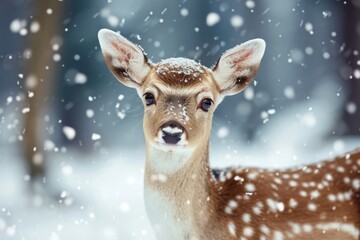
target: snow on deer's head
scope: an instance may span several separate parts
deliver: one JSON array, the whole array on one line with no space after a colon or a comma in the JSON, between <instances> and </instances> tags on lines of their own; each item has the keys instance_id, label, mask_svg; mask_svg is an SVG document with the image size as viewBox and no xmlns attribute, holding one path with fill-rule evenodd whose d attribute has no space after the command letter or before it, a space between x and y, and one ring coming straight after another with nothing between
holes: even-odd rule
<instances>
[{"instance_id":1,"label":"snow on deer's head","mask_svg":"<svg viewBox=\"0 0 360 240\"><path fill-rule=\"evenodd\" d=\"M265 42L261 39L255 39L234 47L223 54L213 69L211 70L192 60L183 58L172 58L164 60L156 64L149 63L141 48L120 35L110 30L102 29L98 34L101 49L108 67L115 77L125 85L136 89L144 104L144 131L147 144L168 152L179 151L199 147L203 147L207 144L209 139L213 113L216 107L226 95L232 95L242 91L253 79L259 67L260 62L265 50Z\"/></svg>"}]
</instances>

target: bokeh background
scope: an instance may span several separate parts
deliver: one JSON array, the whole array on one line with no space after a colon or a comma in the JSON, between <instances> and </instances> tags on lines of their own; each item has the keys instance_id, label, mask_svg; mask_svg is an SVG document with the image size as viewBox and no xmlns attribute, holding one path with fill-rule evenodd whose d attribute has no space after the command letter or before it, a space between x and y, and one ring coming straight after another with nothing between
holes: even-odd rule
<instances>
[{"instance_id":1,"label":"bokeh background","mask_svg":"<svg viewBox=\"0 0 360 240\"><path fill-rule=\"evenodd\" d=\"M327 159L360 146L360 2L356 0L283 1L279 0L234 0L230 1L144 0L1 0L0 6L0 239L154 239L143 205L142 186L145 150L142 129L142 106L135 91L124 87L113 78L104 64L97 39L98 29L107 28L117 31L145 49L151 61L156 62L168 57L189 57L210 68L227 49L247 40L259 37L267 41L267 49L255 82L242 93L225 99L215 114L211 142L211 165L216 166L242 165L274 168L282 168Z\"/></svg>"}]
</instances>

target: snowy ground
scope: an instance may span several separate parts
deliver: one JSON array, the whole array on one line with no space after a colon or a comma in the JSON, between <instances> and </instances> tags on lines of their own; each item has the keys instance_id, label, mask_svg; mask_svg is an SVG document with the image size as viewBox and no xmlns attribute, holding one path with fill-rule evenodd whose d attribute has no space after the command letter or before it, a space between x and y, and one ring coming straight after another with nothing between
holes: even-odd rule
<instances>
[{"instance_id":1,"label":"snowy ground","mask_svg":"<svg viewBox=\"0 0 360 240\"><path fill-rule=\"evenodd\" d=\"M143 149L121 149L104 154L85 155L70 151L66 154L56 154L50 155L49 168L49 173L44 185L51 194L42 194L34 195L30 193L26 187L26 180L20 158L15 149L7 148L6 150L2 149L1 156L7 156L0 159L0 181L1 185L0 200L0 239L20 239L29 240L48 239L52 240L59 239L87 239L91 240L104 239L155 239L146 216L143 201L143 159L145 154ZM231 149L213 149L213 165L221 166L230 165L235 163L249 165L273 167L289 166L299 163L295 161L284 161L270 162L265 159L263 152L250 150L235 154ZM318 156L326 157L329 153L333 152L333 143L326 144L317 152L313 153L313 157L308 157L309 161ZM360 146L360 139L349 139L344 141L345 150Z\"/></svg>"},{"instance_id":2,"label":"snowy ground","mask_svg":"<svg viewBox=\"0 0 360 240\"><path fill-rule=\"evenodd\" d=\"M26 240L51 239L90 239L154 239L144 210L142 193L143 183L143 151L136 149L127 151L125 155L122 151L117 151L107 155L97 155L87 156L78 154L52 155L49 166L49 173L45 185L53 196L45 199L41 195L35 196L30 194L25 184L24 173L18 169L23 169L18 155L12 150L0 154L7 157L0 159L0 181L1 185L0 202L0 239L22 239Z\"/></svg>"}]
</instances>

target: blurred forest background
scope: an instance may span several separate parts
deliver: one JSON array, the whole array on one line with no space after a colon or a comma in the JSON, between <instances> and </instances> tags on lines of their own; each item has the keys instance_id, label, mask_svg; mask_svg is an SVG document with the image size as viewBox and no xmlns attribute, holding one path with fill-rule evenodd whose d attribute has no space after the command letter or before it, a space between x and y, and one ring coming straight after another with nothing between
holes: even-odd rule
<instances>
[{"instance_id":1,"label":"blurred forest background","mask_svg":"<svg viewBox=\"0 0 360 240\"><path fill-rule=\"evenodd\" d=\"M153 63L171 57L189 57L210 68L224 51L249 39L261 37L267 42L267 49L255 82L241 94L226 98L215 114L211 144L212 164L222 166L236 164L271 167L284 167L328 158L360 146L360 0L319 0L315 1L245 0L220 1L110 0L91 1L87 0L1 0L0 8L0 239L154 239L143 209L142 194L142 180L144 157L144 142L142 130L142 106L136 92L118 83L107 69L100 52L97 36L98 29L107 28L116 31L144 48Z\"/></svg>"}]
</instances>

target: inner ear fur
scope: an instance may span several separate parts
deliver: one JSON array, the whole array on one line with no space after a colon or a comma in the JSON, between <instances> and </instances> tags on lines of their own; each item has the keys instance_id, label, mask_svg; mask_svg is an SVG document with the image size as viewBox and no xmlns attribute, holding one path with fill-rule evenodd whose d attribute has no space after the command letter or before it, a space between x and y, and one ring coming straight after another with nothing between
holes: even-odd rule
<instances>
[{"instance_id":1,"label":"inner ear fur","mask_svg":"<svg viewBox=\"0 0 360 240\"><path fill-rule=\"evenodd\" d=\"M220 93L225 96L228 95L232 95L240 92L248 86L254 78L259 68L261 60L263 56L265 49L265 41L261 39L254 39L237 46L227 51L220 57L215 66L212 70L213 72L213 76L220 90Z\"/></svg>"},{"instance_id":2,"label":"inner ear fur","mask_svg":"<svg viewBox=\"0 0 360 240\"><path fill-rule=\"evenodd\" d=\"M105 29L101 29L98 34L98 36L103 56L107 65L109 69L117 79L128 87L139 88L152 68L142 48L131 42L119 34L110 30Z\"/></svg>"}]
</instances>

